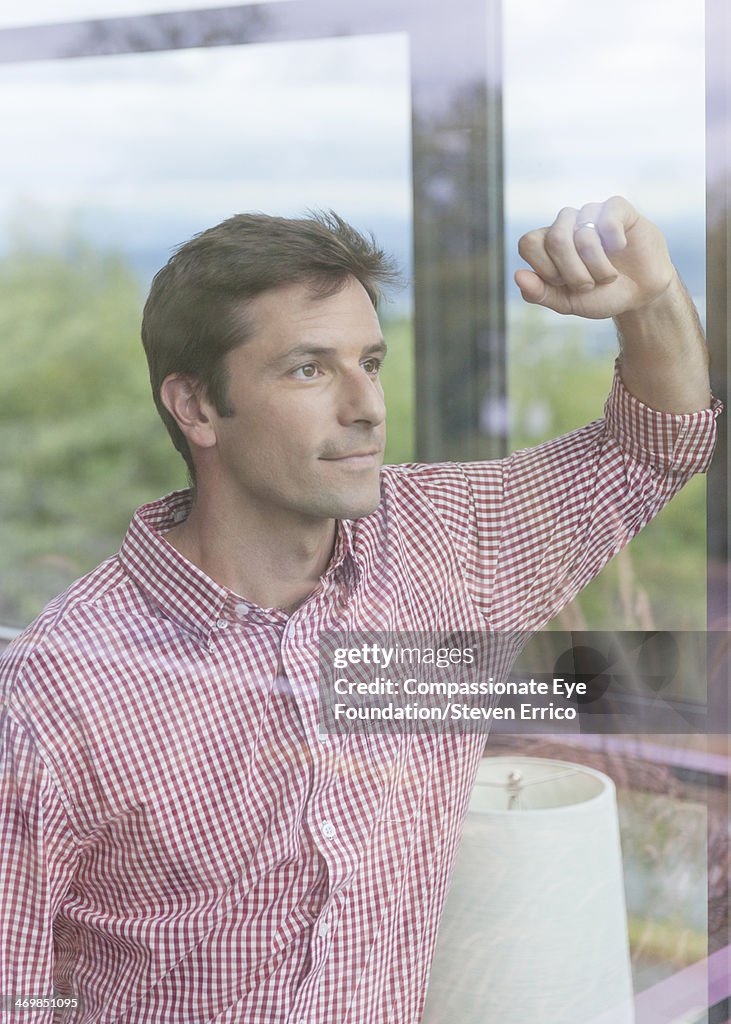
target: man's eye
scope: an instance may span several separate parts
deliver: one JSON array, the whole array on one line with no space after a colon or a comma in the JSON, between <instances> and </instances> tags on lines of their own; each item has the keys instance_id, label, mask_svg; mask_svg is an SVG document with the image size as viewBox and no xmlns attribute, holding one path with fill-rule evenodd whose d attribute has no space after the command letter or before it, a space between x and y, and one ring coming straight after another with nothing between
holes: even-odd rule
<instances>
[{"instance_id":1,"label":"man's eye","mask_svg":"<svg viewBox=\"0 0 731 1024\"><path fill-rule=\"evenodd\" d=\"M293 371L293 375L299 377L299 379L314 379L318 374L318 367L314 364L306 364Z\"/></svg>"},{"instance_id":2,"label":"man's eye","mask_svg":"<svg viewBox=\"0 0 731 1024\"><path fill-rule=\"evenodd\" d=\"M376 358L371 358L364 361L362 365L367 373L375 376L379 373L382 363L382 359Z\"/></svg>"}]
</instances>

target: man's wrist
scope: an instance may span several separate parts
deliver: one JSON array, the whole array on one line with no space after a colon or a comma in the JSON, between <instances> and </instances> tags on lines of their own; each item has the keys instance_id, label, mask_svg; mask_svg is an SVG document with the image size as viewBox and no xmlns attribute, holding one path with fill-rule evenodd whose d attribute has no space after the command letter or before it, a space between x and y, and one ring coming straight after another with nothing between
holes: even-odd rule
<instances>
[{"instance_id":1,"label":"man's wrist","mask_svg":"<svg viewBox=\"0 0 731 1024\"><path fill-rule=\"evenodd\" d=\"M657 410L678 413L694 412L709 407L711 399L708 371L708 352L697 311L675 270L673 276L664 292L645 306L614 317L618 331L621 349L620 367L622 379L627 389L644 403Z\"/></svg>"},{"instance_id":2,"label":"man's wrist","mask_svg":"<svg viewBox=\"0 0 731 1024\"><path fill-rule=\"evenodd\" d=\"M648 337L656 338L671 326L687 326L692 323L702 332L696 310L674 266L671 276L665 289L658 295L643 305L617 315L613 318L621 337L629 333L633 338L638 333L647 333Z\"/></svg>"}]
</instances>

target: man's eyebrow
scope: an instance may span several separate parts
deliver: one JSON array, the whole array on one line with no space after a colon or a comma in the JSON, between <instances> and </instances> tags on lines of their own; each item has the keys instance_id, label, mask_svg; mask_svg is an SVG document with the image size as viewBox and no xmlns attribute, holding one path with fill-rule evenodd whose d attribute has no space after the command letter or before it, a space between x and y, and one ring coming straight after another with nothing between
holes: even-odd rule
<instances>
[{"instance_id":1,"label":"man's eyebrow","mask_svg":"<svg viewBox=\"0 0 731 1024\"><path fill-rule=\"evenodd\" d=\"M326 357L337 355L339 350L330 346L321 346L305 343L294 346L281 355L274 358L269 364L274 367L304 358L317 356ZM384 357L387 351L386 340L382 338L363 349L361 355L365 356L380 355Z\"/></svg>"}]
</instances>

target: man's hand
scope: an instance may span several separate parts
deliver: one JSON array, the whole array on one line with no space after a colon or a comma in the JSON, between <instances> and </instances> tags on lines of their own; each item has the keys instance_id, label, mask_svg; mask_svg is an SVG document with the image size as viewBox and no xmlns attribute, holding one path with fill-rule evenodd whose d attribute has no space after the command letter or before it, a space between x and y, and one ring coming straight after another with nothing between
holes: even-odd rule
<instances>
[{"instance_id":1,"label":"man's hand","mask_svg":"<svg viewBox=\"0 0 731 1024\"><path fill-rule=\"evenodd\" d=\"M620 371L626 389L653 409L682 414L707 408L710 402L708 355L697 313L673 266L663 234L621 197L614 197L603 203L589 203L579 210L563 208L551 227L530 231L519 240L519 253L533 270L518 270L514 276L525 300L560 312L595 319L614 317L621 343Z\"/></svg>"},{"instance_id":2,"label":"man's hand","mask_svg":"<svg viewBox=\"0 0 731 1024\"><path fill-rule=\"evenodd\" d=\"M564 208L550 227L539 228L524 235L518 243L519 254L533 269L516 271L515 279L525 301L548 307L561 314L571 314L594 319L606 318L642 308L661 296L668 288L675 275L663 234L621 197L613 197L605 202L587 204L580 209Z\"/></svg>"}]
</instances>

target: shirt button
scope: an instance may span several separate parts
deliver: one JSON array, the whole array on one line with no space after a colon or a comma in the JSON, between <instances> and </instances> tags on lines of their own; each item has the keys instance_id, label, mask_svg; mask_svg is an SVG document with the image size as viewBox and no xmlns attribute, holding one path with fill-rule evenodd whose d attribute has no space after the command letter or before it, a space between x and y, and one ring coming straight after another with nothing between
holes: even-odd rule
<instances>
[{"instance_id":1,"label":"shirt button","mask_svg":"<svg viewBox=\"0 0 731 1024\"><path fill-rule=\"evenodd\" d=\"M246 615L248 611L247 605L243 603L237 603L234 608L234 612L239 619L243 619Z\"/></svg>"},{"instance_id":2,"label":"shirt button","mask_svg":"<svg viewBox=\"0 0 731 1024\"><path fill-rule=\"evenodd\" d=\"M217 620L216 624L219 629L224 629L228 628L229 624L228 620L222 618Z\"/></svg>"},{"instance_id":3,"label":"shirt button","mask_svg":"<svg viewBox=\"0 0 731 1024\"><path fill-rule=\"evenodd\" d=\"M321 918L317 923L317 934L323 937L327 935L330 929L330 924L325 918Z\"/></svg>"},{"instance_id":4,"label":"shirt button","mask_svg":"<svg viewBox=\"0 0 731 1024\"><path fill-rule=\"evenodd\" d=\"M326 820L321 823L321 831L324 837L328 839L333 839L336 834L336 830L333 824L328 820Z\"/></svg>"}]
</instances>

